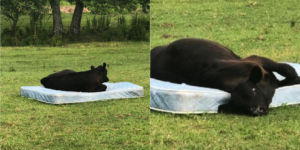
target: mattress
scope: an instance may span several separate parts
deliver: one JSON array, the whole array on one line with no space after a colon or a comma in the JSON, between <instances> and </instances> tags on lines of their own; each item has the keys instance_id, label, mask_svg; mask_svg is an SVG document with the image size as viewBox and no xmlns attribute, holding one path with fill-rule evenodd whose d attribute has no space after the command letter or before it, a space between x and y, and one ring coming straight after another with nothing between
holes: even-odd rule
<instances>
[{"instance_id":1,"label":"mattress","mask_svg":"<svg viewBox=\"0 0 300 150\"><path fill-rule=\"evenodd\" d=\"M162 81L156 79L150 78L150 109L158 111L180 114L189 114L212 113L217 113L219 106L223 104L227 103L230 98L230 94L224 91L216 89L201 87L193 86L185 84L178 84ZM300 104L300 85L295 85L291 86L287 86L280 88L276 89L272 102L269 107L278 107L283 105L287 105ZM300 64L288 63L297 70L298 75L300 75ZM280 80L284 80L284 77L276 73L275 72L275 76Z\"/></svg>"},{"instance_id":2,"label":"mattress","mask_svg":"<svg viewBox=\"0 0 300 150\"><path fill-rule=\"evenodd\" d=\"M54 90L46 88L42 86L22 86L21 89L21 96L22 96L34 99L43 102L53 104L75 103L87 102L96 101L100 101L120 99L133 98L143 97L144 96L144 92L143 87L127 82L121 82L117 83L103 83L107 86L107 90L104 92L74 92L66 91Z\"/></svg>"}]
</instances>

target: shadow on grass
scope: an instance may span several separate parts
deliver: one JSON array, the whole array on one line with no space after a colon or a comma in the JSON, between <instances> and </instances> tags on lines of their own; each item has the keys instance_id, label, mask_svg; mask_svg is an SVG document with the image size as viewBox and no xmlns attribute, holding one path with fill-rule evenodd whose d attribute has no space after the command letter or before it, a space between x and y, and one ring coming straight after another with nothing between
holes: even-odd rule
<instances>
[{"instance_id":1,"label":"shadow on grass","mask_svg":"<svg viewBox=\"0 0 300 150\"><path fill-rule=\"evenodd\" d=\"M199 116L216 115L234 115L239 116L256 117L263 117L261 116L255 116L251 115L248 113L240 109L234 109L231 107L225 104L219 106L218 111L217 113L207 113L191 114L178 114L174 113L164 112L153 110L150 109L150 112L156 115L165 114L169 115L170 116L178 117L183 118L190 118L192 116Z\"/></svg>"},{"instance_id":2,"label":"shadow on grass","mask_svg":"<svg viewBox=\"0 0 300 150\"><path fill-rule=\"evenodd\" d=\"M150 108L150 112L151 114L160 115L166 115L172 117L180 118L189 119L193 119L197 116L202 117L210 115L219 115L216 113L210 113L194 114L179 114L164 112L157 111L155 110L151 110Z\"/></svg>"},{"instance_id":3,"label":"shadow on grass","mask_svg":"<svg viewBox=\"0 0 300 150\"><path fill-rule=\"evenodd\" d=\"M27 100L28 100L28 102L39 105L48 106L58 107L73 106L77 106L90 105L100 103L102 104L98 106L103 107L110 106L117 105L111 102L114 100L110 100L102 101L100 100L96 101L84 102L70 103L56 104L43 102L39 100L34 99L27 97L22 97ZM113 101L117 101L119 100L115 100Z\"/></svg>"}]
</instances>

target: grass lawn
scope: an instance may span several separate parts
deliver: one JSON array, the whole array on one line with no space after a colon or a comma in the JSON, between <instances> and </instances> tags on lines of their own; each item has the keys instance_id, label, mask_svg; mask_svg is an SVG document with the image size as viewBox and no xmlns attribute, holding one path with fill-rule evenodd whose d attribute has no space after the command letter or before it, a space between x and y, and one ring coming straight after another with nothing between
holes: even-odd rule
<instances>
[{"instance_id":1,"label":"grass lawn","mask_svg":"<svg viewBox=\"0 0 300 150\"><path fill-rule=\"evenodd\" d=\"M230 48L237 54L243 57L254 54L270 58L279 61L284 61L300 63L300 16L299 12L300 6L298 0L287 0L285 1L275 0L240 1L236 0L204 0L200 1L194 0L151 0L151 48L160 45L165 45L177 39L188 37L204 38L216 41ZM236 115L224 114L181 115L177 115L152 111L150 116L151 136L150 143L152 149L299 149L300 145L300 105L284 106L271 109L269 115L261 117L252 117Z\"/></svg>"},{"instance_id":2,"label":"grass lawn","mask_svg":"<svg viewBox=\"0 0 300 150\"><path fill-rule=\"evenodd\" d=\"M105 43L97 42L88 43L70 44L63 47L1 47L1 149L149 149L149 136L150 132L149 119L149 74L150 70L149 59L149 42L109 42ZM20 96L20 90L21 86L33 86L40 85L40 79L56 71L67 69L71 69L77 71L89 70L91 65L99 66L106 62L109 66L107 69L110 82L130 82L144 87L144 98L128 99L109 101L101 101L84 103L56 105L47 104L31 99L25 98Z\"/></svg>"}]
</instances>

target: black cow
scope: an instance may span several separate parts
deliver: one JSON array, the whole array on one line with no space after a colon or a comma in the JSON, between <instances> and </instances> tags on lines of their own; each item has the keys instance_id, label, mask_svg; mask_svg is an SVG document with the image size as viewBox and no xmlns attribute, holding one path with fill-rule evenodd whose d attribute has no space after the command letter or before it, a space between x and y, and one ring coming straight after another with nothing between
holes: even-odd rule
<instances>
[{"instance_id":1,"label":"black cow","mask_svg":"<svg viewBox=\"0 0 300 150\"><path fill-rule=\"evenodd\" d=\"M92 92L98 92L105 91L107 87L102 83L104 82L108 82L109 80L107 76L106 63L103 63L103 66L99 66L96 68L93 66L91 66L91 70L80 72L76 72L72 70L64 70L50 75L42 79L41 80L41 84L46 88L65 91Z\"/></svg>"},{"instance_id":2,"label":"black cow","mask_svg":"<svg viewBox=\"0 0 300 150\"><path fill-rule=\"evenodd\" d=\"M254 55L243 59L236 55L230 49L212 41L201 39L188 38L178 40L166 46L158 46L151 50L151 77L161 80L176 83L185 83L190 85L206 87L219 89L231 93L231 98L227 104L220 106L218 111L225 111L241 112L256 115L264 115L268 114L270 104L276 88L296 84L300 84L300 80L294 68L287 64L276 62L267 58ZM274 76L273 72L276 72L286 77L286 80L280 81Z\"/></svg>"},{"instance_id":3,"label":"black cow","mask_svg":"<svg viewBox=\"0 0 300 150\"><path fill-rule=\"evenodd\" d=\"M77 73L75 71L68 69L64 70L62 70L62 71L51 74L48 76L46 77L49 78L56 78L72 73Z\"/></svg>"}]
</instances>

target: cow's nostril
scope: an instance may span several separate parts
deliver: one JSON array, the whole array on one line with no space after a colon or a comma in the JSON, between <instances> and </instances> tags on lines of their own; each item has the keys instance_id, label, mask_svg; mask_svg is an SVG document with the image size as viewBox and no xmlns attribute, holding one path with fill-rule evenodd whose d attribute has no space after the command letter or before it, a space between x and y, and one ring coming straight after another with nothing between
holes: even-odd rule
<instances>
[{"instance_id":1,"label":"cow's nostril","mask_svg":"<svg viewBox=\"0 0 300 150\"><path fill-rule=\"evenodd\" d=\"M260 112L264 112L264 109L261 107L259 107L258 110Z\"/></svg>"},{"instance_id":2,"label":"cow's nostril","mask_svg":"<svg viewBox=\"0 0 300 150\"><path fill-rule=\"evenodd\" d=\"M250 108L252 115L259 116L257 115L262 115L266 112L265 111L264 107L258 106L256 107L252 107Z\"/></svg>"}]
</instances>

